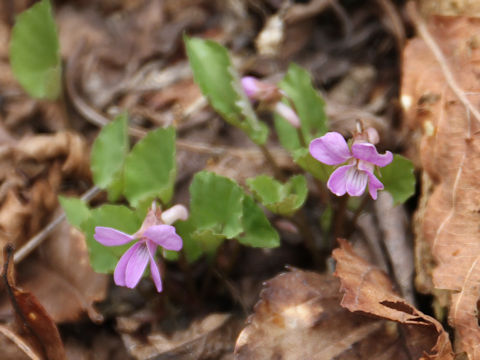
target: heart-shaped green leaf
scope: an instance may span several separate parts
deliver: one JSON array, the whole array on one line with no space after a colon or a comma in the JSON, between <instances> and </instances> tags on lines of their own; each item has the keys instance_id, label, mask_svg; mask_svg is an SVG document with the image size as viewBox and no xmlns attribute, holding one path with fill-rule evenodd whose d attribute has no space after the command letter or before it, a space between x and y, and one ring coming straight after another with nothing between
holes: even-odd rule
<instances>
[{"instance_id":1,"label":"heart-shaped green leaf","mask_svg":"<svg viewBox=\"0 0 480 360\"><path fill-rule=\"evenodd\" d=\"M131 205L137 207L140 203L150 201L154 198L158 197L165 203L169 202L172 196L176 174L175 145L175 132L174 128L170 127L165 129L160 128L151 132L136 144L125 160L124 177L125 195Z\"/></svg>"},{"instance_id":2,"label":"heart-shaped green leaf","mask_svg":"<svg viewBox=\"0 0 480 360\"><path fill-rule=\"evenodd\" d=\"M254 202L253 198L245 195L243 203L243 217L242 219L244 231L241 236L238 237L238 241L243 244L253 247L272 248L280 245L280 238L278 233L272 226L261 208Z\"/></svg>"},{"instance_id":3,"label":"heart-shaped green leaf","mask_svg":"<svg viewBox=\"0 0 480 360\"><path fill-rule=\"evenodd\" d=\"M230 179L207 171L201 171L195 175L192 183L190 187L191 202L190 209L190 215L194 222L197 229L205 230L210 229L212 234L218 234L230 239L233 238L242 231L242 223L243 201L244 193L240 186Z\"/></svg>"},{"instance_id":4,"label":"heart-shaped green leaf","mask_svg":"<svg viewBox=\"0 0 480 360\"><path fill-rule=\"evenodd\" d=\"M404 202L415 193L415 188L416 180L414 174L414 168L411 161L401 155L395 154L392 163L388 165L380 170L381 174L380 180L384 186L384 190L388 191L392 196L395 204L403 203Z\"/></svg>"},{"instance_id":5,"label":"heart-shaped green leaf","mask_svg":"<svg viewBox=\"0 0 480 360\"><path fill-rule=\"evenodd\" d=\"M103 127L96 139L92 147L91 158L91 168L93 176L93 180L96 185L101 188L110 190L112 200L115 200L115 195L121 194L123 186L123 169L125 161L129 148L127 128L127 116L125 113L118 116L110 123Z\"/></svg>"},{"instance_id":6,"label":"heart-shaped green leaf","mask_svg":"<svg viewBox=\"0 0 480 360\"><path fill-rule=\"evenodd\" d=\"M257 199L268 209L274 213L284 215L291 215L302 206L306 199L308 192L308 190L305 177L301 175L294 176L288 180L284 185L274 179L273 177L265 175L261 175L254 178L247 179L247 184L249 188L254 194Z\"/></svg>"}]
</instances>

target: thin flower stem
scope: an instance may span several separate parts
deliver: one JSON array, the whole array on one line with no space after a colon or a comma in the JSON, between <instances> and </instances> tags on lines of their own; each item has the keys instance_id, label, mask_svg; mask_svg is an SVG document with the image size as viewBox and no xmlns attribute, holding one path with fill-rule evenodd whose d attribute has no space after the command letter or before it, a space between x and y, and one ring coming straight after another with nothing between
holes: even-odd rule
<instances>
[{"instance_id":1,"label":"thin flower stem","mask_svg":"<svg viewBox=\"0 0 480 360\"><path fill-rule=\"evenodd\" d=\"M349 196L345 195L340 197L338 205L335 210L333 221L333 240L335 241L338 237L343 237L346 232L344 228L347 207Z\"/></svg>"},{"instance_id":2,"label":"thin flower stem","mask_svg":"<svg viewBox=\"0 0 480 360\"><path fill-rule=\"evenodd\" d=\"M353 217L351 221L352 229L354 228L358 219L358 218L364 209L367 204L369 203L370 199L371 198L367 195L365 195L362 199L361 203L360 204L355 211L353 215Z\"/></svg>"},{"instance_id":3,"label":"thin flower stem","mask_svg":"<svg viewBox=\"0 0 480 360\"><path fill-rule=\"evenodd\" d=\"M282 181L286 180L282 170L280 168L276 162L274 158L268 149L265 145L258 145L266 160L269 165L272 169L276 178Z\"/></svg>"},{"instance_id":4,"label":"thin flower stem","mask_svg":"<svg viewBox=\"0 0 480 360\"><path fill-rule=\"evenodd\" d=\"M182 251L180 252L179 253L179 260L178 262L180 267L182 271L185 275L186 282L188 291L193 301L193 299L198 299L197 292L193 279L190 265L187 260L183 251Z\"/></svg>"},{"instance_id":5,"label":"thin flower stem","mask_svg":"<svg viewBox=\"0 0 480 360\"><path fill-rule=\"evenodd\" d=\"M298 135L301 146L306 148L308 145L306 141L303 133L301 129L302 128L297 128L297 135Z\"/></svg>"},{"instance_id":6,"label":"thin flower stem","mask_svg":"<svg viewBox=\"0 0 480 360\"><path fill-rule=\"evenodd\" d=\"M66 217L65 212L62 212L58 217L53 220L42 230L36 235L29 240L20 248L15 252L14 257L14 263L17 264L23 260L26 257L42 243L48 236ZM82 195L81 200L88 202L92 199L102 190L95 186L94 186Z\"/></svg>"},{"instance_id":7,"label":"thin flower stem","mask_svg":"<svg viewBox=\"0 0 480 360\"><path fill-rule=\"evenodd\" d=\"M311 253L314 263L317 267L321 265L321 259L317 247L315 243L315 238L312 231L307 218L306 213L304 208L301 208L297 213L295 217L292 219L297 226L305 242L306 247Z\"/></svg>"}]
</instances>

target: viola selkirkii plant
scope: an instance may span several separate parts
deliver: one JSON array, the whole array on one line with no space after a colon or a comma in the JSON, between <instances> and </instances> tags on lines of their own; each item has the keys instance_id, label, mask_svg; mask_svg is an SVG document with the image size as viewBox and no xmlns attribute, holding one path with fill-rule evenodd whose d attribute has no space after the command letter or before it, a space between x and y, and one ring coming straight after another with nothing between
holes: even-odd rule
<instances>
[{"instance_id":1,"label":"viola selkirkii plant","mask_svg":"<svg viewBox=\"0 0 480 360\"><path fill-rule=\"evenodd\" d=\"M368 189L371 197L376 201L378 190L382 190L384 186L374 174L376 167L384 167L393 161L393 155L389 150L384 154L379 154L376 149L375 145L380 140L377 131L373 128L369 128L363 131L359 128L354 137L350 148L342 135L336 132L328 132L323 136L312 141L309 147L310 154L317 160L328 165L334 165L347 164L337 168L331 175L327 183L327 188L337 196L343 196L346 192L351 196L361 196L364 192L368 183Z\"/></svg>"},{"instance_id":2,"label":"viola selkirkii plant","mask_svg":"<svg viewBox=\"0 0 480 360\"><path fill-rule=\"evenodd\" d=\"M149 210L141 227L137 232L131 235L110 227L97 226L95 229L94 239L105 246L119 246L134 241L136 242L122 255L114 271L114 281L116 285L130 288L134 288L140 280L145 270L148 263L150 263L150 272L158 292L162 292L162 284L160 272L158 265L155 260L155 256L158 246L166 250L180 251L183 245L182 239L176 232L175 227L170 225L178 220L186 220L188 217L187 209L181 205L176 205L164 212L154 203Z\"/></svg>"}]
</instances>

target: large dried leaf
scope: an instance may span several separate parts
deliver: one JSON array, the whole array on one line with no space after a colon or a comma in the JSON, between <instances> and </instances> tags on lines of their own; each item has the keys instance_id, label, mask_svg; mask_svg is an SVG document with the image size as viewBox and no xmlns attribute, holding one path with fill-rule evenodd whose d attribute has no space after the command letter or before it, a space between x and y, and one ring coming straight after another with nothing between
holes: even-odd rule
<instances>
[{"instance_id":1,"label":"large dried leaf","mask_svg":"<svg viewBox=\"0 0 480 360\"><path fill-rule=\"evenodd\" d=\"M18 331L30 346L36 350L40 358L44 357L51 360L62 360L66 359L65 351L63 345L57 326L46 310L32 293L23 290L17 287L15 283L15 271L13 261L13 247L7 246L3 249L4 253L4 265L2 274L2 278L8 293L11 304L14 309Z\"/></svg>"},{"instance_id":2,"label":"large dried leaf","mask_svg":"<svg viewBox=\"0 0 480 360\"><path fill-rule=\"evenodd\" d=\"M337 359L347 360L360 359L387 359L391 360L410 359L404 348L395 324L352 313L340 306L341 294L339 290L339 281L333 277L294 269L291 272L279 275L267 282L248 324L238 337L235 352L235 360L252 360L275 359L291 360L306 359L318 360Z\"/></svg>"},{"instance_id":3,"label":"large dried leaf","mask_svg":"<svg viewBox=\"0 0 480 360\"><path fill-rule=\"evenodd\" d=\"M412 359L425 359L448 360L453 359L451 344L447 334L437 320L424 314L408 303L394 292L392 283L384 272L376 268L356 255L350 245L346 241L340 240L341 248L334 250L333 255L337 262L336 275L341 279L342 289L345 293L342 300L341 305L351 311L359 311L397 322L404 325L406 344Z\"/></svg>"},{"instance_id":4,"label":"large dried leaf","mask_svg":"<svg viewBox=\"0 0 480 360\"><path fill-rule=\"evenodd\" d=\"M431 262L419 263L423 267L418 270L425 280L425 273L432 273L434 288L448 290L452 295L448 321L455 328L459 345L458 352L466 351L471 359L480 359L480 329L477 316L477 303L479 299L478 285L480 281L480 210L480 191L478 184L480 169L480 139L478 135L480 117L478 113L479 64L480 49L477 45L480 28L480 19L461 17L434 17L428 25L431 40L423 27L422 37L430 40L428 44L423 39L415 39L409 42L404 52L404 75L402 87L402 102L406 112L405 123L420 139L420 149L412 149L412 153L419 153L421 164L432 183L432 193L425 191L428 198L422 200L423 217L417 216L419 223L417 227L417 252L425 259L429 259L429 250L435 263L433 273ZM437 47L443 55L435 57L429 47ZM433 291L424 280L423 289Z\"/></svg>"}]
</instances>

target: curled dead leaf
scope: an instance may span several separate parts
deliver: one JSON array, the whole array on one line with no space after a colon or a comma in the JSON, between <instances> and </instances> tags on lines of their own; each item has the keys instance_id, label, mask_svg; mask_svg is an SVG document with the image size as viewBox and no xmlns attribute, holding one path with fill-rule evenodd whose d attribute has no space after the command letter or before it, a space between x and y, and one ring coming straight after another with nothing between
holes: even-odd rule
<instances>
[{"instance_id":1,"label":"curled dead leaf","mask_svg":"<svg viewBox=\"0 0 480 360\"><path fill-rule=\"evenodd\" d=\"M412 359L418 359L453 360L452 347L447 333L436 319L424 314L408 303L394 292L393 286L389 278L384 272L373 266L356 255L350 245L344 240L340 239L340 248L333 251L333 256L337 262L335 275L340 278L344 295L341 302L342 306L353 312L359 311L397 322L403 325L406 344Z\"/></svg>"}]
</instances>

